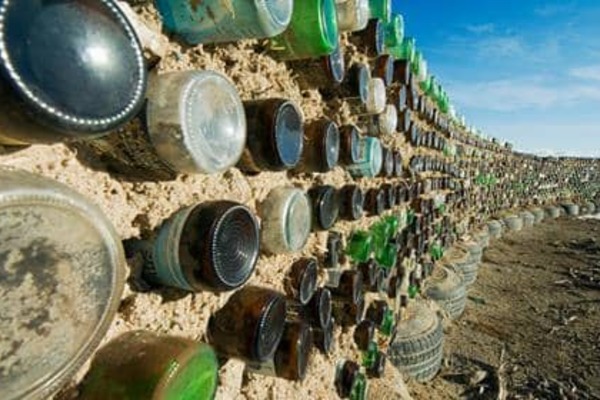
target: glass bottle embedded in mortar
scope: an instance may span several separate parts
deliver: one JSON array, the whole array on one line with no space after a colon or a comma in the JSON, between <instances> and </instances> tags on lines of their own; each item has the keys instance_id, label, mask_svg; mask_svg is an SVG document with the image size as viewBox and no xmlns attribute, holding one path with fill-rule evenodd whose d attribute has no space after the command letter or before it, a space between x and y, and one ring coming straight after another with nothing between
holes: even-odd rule
<instances>
[{"instance_id":1,"label":"glass bottle embedded in mortar","mask_svg":"<svg viewBox=\"0 0 600 400\"><path fill-rule=\"evenodd\" d=\"M194 1L184 0L156 0L156 6L162 17L163 23L167 30L174 33L190 44L229 42L243 39L264 38L272 37L284 31L291 23L294 0L241 0L231 1L209 0Z\"/></svg>"}]
</instances>

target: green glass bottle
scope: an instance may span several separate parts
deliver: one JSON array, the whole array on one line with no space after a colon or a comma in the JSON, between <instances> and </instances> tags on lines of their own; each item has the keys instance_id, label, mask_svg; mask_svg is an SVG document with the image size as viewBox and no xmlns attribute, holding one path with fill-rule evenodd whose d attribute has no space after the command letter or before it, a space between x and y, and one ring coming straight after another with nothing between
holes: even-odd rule
<instances>
[{"instance_id":1,"label":"green glass bottle","mask_svg":"<svg viewBox=\"0 0 600 400\"><path fill-rule=\"evenodd\" d=\"M362 357L362 365L366 368L371 368L375 362L379 349L377 343L373 341L368 344L366 351L363 352Z\"/></svg>"},{"instance_id":2,"label":"green glass bottle","mask_svg":"<svg viewBox=\"0 0 600 400\"><path fill-rule=\"evenodd\" d=\"M110 342L96 354L90 369L81 386L79 399L88 400L104 400L108 399L135 400L139 399L170 400L213 399L218 385L218 371L219 365L215 352L208 345L183 338L168 336L161 336L145 331L133 331L125 334Z\"/></svg>"},{"instance_id":3,"label":"green glass bottle","mask_svg":"<svg viewBox=\"0 0 600 400\"><path fill-rule=\"evenodd\" d=\"M386 23L389 22L392 14L392 0L369 0L370 17L373 19L377 18L381 20Z\"/></svg>"},{"instance_id":4,"label":"green glass bottle","mask_svg":"<svg viewBox=\"0 0 600 400\"><path fill-rule=\"evenodd\" d=\"M364 262L368 261L370 255L372 250L373 242L373 238L372 234L364 231L354 231L347 241L346 254L350 257L357 262Z\"/></svg>"},{"instance_id":5,"label":"green glass bottle","mask_svg":"<svg viewBox=\"0 0 600 400\"><path fill-rule=\"evenodd\" d=\"M382 335L387 336L391 336L393 332L395 325L395 317L393 309L390 308L385 311L383 318L383 320L379 328L380 331Z\"/></svg>"},{"instance_id":6,"label":"green glass bottle","mask_svg":"<svg viewBox=\"0 0 600 400\"><path fill-rule=\"evenodd\" d=\"M408 288L408 292L409 298L414 299L418 293L419 291L417 285L411 284Z\"/></svg>"},{"instance_id":7,"label":"green glass bottle","mask_svg":"<svg viewBox=\"0 0 600 400\"><path fill-rule=\"evenodd\" d=\"M290 25L282 34L270 39L270 51L277 59L290 60L325 56L331 53L338 47L339 37L335 0L306 0L304 1L295 1L292 18Z\"/></svg>"},{"instance_id":8,"label":"green glass bottle","mask_svg":"<svg viewBox=\"0 0 600 400\"><path fill-rule=\"evenodd\" d=\"M411 37L404 37L402 43L398 46L393 48L392 53L397 59L406 60L412 63L415 56L416 46L416 40Z\"/></svg>"},{"instance_id":9,"label":"green glass bottle","mask_svg":"<svg viewBox=\"0 0 600 400\"><path fill-rule=\"evenodd\" d=\"M396 265L397 259L398 248L395 244L387 243L381 247L378 247L375 252L375 259L380 265L388 270L392 268Z\"/></svg>"},{"instance_id":10,"label":"green glass bottle","mask_svg":"<svg viewBox=\"0 0 600 400\"><path fill-rule=\"evenodd\" d=\"M381 220L371 226L370 231L373 237L373 245L375 249L382 248L389 240L391 236L390 226Z\"/></svg>"},{"instance_id":11,"label":"green glass bottle","mask_svg":"<svg viewBox=\"0 0 600 400\"><path fill-rule=\"evenodd\" d=\"M385 33L384 40L386 48L393 48L401 45L404 38L404 22L403 18L401 14L392 14L392 16L389 23L385 24L384 29Z\"/></svg>"}]
</instances>

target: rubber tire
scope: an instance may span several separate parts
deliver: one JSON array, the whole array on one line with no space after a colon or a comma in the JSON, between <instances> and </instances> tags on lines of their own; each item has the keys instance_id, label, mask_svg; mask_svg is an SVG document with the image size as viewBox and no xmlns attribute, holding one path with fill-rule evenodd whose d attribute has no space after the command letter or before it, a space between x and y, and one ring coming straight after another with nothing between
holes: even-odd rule
<instances>
[{"instance_id":1,"label":"rubber tire","mask_svg":"<svg viewBox=\"0 0 600 400\"><path fill-rule=\"evenodd\" d=\"M595 203L591 202L586 202L586 206L588 209L590 214L595 214L596 212L596 207Z\"/></svg>"},{"instance_id":2,"label":"rubber tire","mask_svg":"<svg viewBox=\"0 0 600 400\"><path fill-rule=\"evenodd\" d=\"M469 263L461 264L459 267L463 277L464 282L466 287L473 285L477 279L480 262L478 261L473 261Z\"/></svg>"},{"instance_id":3,"label":"rubber tire","mask_svg":"<svg viewBox=\"0 0 600 400\"><path fill-rule=\"evenodd\" d=\"M422 301L411 301L406 309L407 319L399 322L396 333L392 339L388 348L388 359L400 372L420 382L426 382L432 380L437 374L441 368L443 353L444 335L441 318Z\"/></svg>"},{"instance_id":4,"label":"rubber tire","mask_svg":"<svg viewBox=\"0 0 600 400\"><path fill-rule=\"evenodd\" d=\"M461 273L451 266L443 266L435 269L433 273L429 278L426 283L424 292L428 298L435 300L447 313L451 320L458 319L463 313L466 305L467 297L467 292L465 283Z\"/></svg>"},{"instance_id":5,"label":"rubber tire","mask_svg":"<svg viewBox=\"0 0 600 400\"><path fill-rule=\"evenodd\" d=\"M486 228L480 230L473 233L474 238L475 238L482 249L483 250L488 247L489 248L491 235L490 236L489 230L486 225Z\"/></svg>"},{"instance_id":6,"label":"rubber tire","mask_svg":"<svg viewBox=\"0 0 600 400\"><path fill-rule=\"evenodd\" d=\"M469 253L468 262L480 262L482 258L483 254L483 247L479 243L474 241L469 241L471 242L462 243L457 246L465 250Z\"/></svg>"},{"instance_id":7,"label":"rubber tire","mask_svg":"<svg viewBox=\"0 0 600 400\"><path fill-rule=\"evenodd\" d=\"M575 216L579 215L579 206L575 204L569 203L571 204L562 204L562 208L563 208L567 216Z\"/></svg>"},{"instance_id":8,"label":"rubber tire","mask_svg":"<svg viewBox=\"0 0 600 400\"><path fill-rule=\"evenodd\" d=\"M533 226L535 222L535 218L533 214L527 211L524 211L519 214L520 217L523 221L523 227L528 228L533 227Z\"/></svg>"},{"instance_id":9,"label":"rubber tire","mask_svg":"<svg viewBox=\"0 0 600 400\"><path fill-rule=\"evenodd\" d=\"M491 237L496 238L500 238L502 235L503 228L501 223L500 222L500 221L495 220L491 220L487 223L489 231Z\"/></svg>"},{"instance_id":10,"label":"rubber tire","mask_svg":"<svg viewBox=\"0 0 600 400\"><path fill-rule=\"evenodd\" d=\"M517 232L522 230L523 228L523 221L519 216L515 215L511 215L503 219L506 226L510 231L513 231Z\"/></svg>"},{"instance_id":11,"label":"rubber tire","mask_svg":"<svg viewBox=\"0 0 600 400\"><path fill-rule=\"evenodd\" d=\"M532 215L533 214L535 219L535 223L537 224L541 223L544 219L545 214L543 210L539 208L534 208L536 209L531 210Z\"/></svg>"},{"instance_id":12,"label":"rubber tire","mask_svg":"<svg viewBox=\"0 0 600 400\"><path fill-rule=\"evenodd\" d=\"M558 207L550 206L551 207L546 207L545 210L546 216L551 219L557 219L560 215L560 210Z\"/></svg>"}]
</instances>

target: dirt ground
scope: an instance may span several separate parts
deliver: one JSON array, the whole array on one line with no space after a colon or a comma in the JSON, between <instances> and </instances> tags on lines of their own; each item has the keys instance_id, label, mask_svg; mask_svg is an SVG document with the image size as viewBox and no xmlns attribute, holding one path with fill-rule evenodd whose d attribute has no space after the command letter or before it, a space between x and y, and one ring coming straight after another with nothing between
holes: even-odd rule
<instances>
[{"instance_id":1,"label":"dirt ground","mask_svg":"<svg viewBox=\"0 0 600 400\"><path fill-rule=\"evenodd\" d=\"M508 233L501 239L495 240L485 252L478 279L470 291L466 311L460 320L448 326L445 347L445 364L439 376L430 384L407 383L414 399L496 399L503 395L510 399L600 399L600 219L570 219L562 218L516 233Z\"/></svg>"}]
</instances>

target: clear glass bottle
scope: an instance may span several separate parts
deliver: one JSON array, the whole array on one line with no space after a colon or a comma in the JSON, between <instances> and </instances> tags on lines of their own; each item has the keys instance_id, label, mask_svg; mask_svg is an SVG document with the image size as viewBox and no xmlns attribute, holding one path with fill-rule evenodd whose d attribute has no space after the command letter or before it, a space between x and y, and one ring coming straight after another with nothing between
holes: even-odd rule
<instances>
[{"instance_id":1,"label":"clear glass bottle","mask_svg":"<svg viewBox=\"0 0 600 400\"><path fill-rule=\"evenodd\" d=\"M266 199L259 207L259 215L261 216L262 224L261 244L264 249L274 254L294 252L301 250L305 245L311 232L312 220L312 214L310 201L307 195L300 189L289 187L280 187L272 190Z\"/></svg>"},{"instance_id":2,"label":"clear glass bottle","mask_svg":"<svg viewBox=\"0 0 600 400\"><path fill-rule=\"evenodd\" d=\"M150 80L148 90L148 100L146 110L146 132L116 132L106 137L82 144L85 148L90 150L112 170L131 178L162 180L175 179L178 173L196 174L201 173L207 174L223 172L236 164L240 158L246 142L246 118L240 97L234 85L222 74L212 71L187 71L153 75Z\"/></svg>"},{"instance_id":3,"label":"clear glass bottle","mask_svg":"<svg viewBox=\"0 0 600 400\"><path fill-rule=\"evenodd\" d=\"M0 296L2 300L0 307L0 324L2 355L0 359L0 386L3 400L50 397L70 380L99 344L110 325L119 305L125 281L125 260L120 238L102 211L90 201L66 186L52 180L20 170L0 168L0 246L2 278L0 282Z\"/></svg>"},{"instance_id":4,"label":"clear glass bottle","mask_svg":"<svg viewBox=\"0 0 600 400\"><path fill-rule=\"evenodd\" d=\"M398 114L397 109L394 105L388 104L382 113L378 114L367 119L368 129L368 133L372 135L380 136L384 136L393 135L396 131L398 124Z\"/></svg>"},{"instance_id":5,"label":"clear glass bottle","mask_svg":"<svg viewBox=\"0 0 600 400\"><path fill-rule=\"evenodd\" d=\"M28 0L3 2L0 9L0 99L0 145L20 145L32 143L51 143L66 140L95 138L119 127L135 117L143 105L147 75L141 47L132 27L123 13L110 2L104 1L93 5L86 2L67 2L51 3Z\"/></svg>"},{"instance_id":6,"label":"clear glass bottle","mask_svg":"<svg viewBox=\"0 0 600 400\"><path fill-rule=\"evenodd\" d=\"M228 201L215 201L181 209L165 222L161 227L151 249L145 252L146 258L143 274L144 278L153 283L175 287L190 291L208 290L217 292L232 290L241 286L250 278L254 270L259 252L259 224L251 210L241 204Z\"/></svg>"},{"instance_id":7,"label":"clear glass bottle","mask_svg":"<svg viewBox=\"0 0 600 400\"><path fill-rule=\"evenodd\" d=\"M336 9L337 13L339 30L342 32L351 32L360 31L366 28L369 20L370 12L368 0L336 0Z\"/></svg>"},{"instance_id":8,"label":"clear glass bottle","mask_svg":"<svg viewBox=\"0 0 600 400\"><path fill-rule=\"evenodd\" d=\"M244 39L272 37L284 31L291 23L294 0L239 0L227 2L216 0L191 1L185 0L157 0L156 5L162 17L163 23L167 30L176 34L190 44L227 42Z\"/></svg>"},{"instance_id":9,"label":"clear glass bottle","mask_svg":"<svg viewBox=\"0 0 600 400\"><path fill-rule=\"evenodd\" d=\"M289 60L326 56L335 50L339 42L339 36L335 0L306 0L304 1L295 1L293 11L291 23L283 33L271 39L270 44L271 53L278 59Z\"/></svg>"},{"instance_id":10,"label":"clear glass bottle","mask_svg":"<svg viewBox=\"0 0 600 400\"><path fill-rule=\"evenodd\" d=\"M379 114L383 112L385 108L386 104L386 91L385 84L383 80L379 78L373 78L368 81L367 87L367 100L365 104L366 113L371 114Z\"/></svg>"},{"instance_id":11,"label":"clear glass bottle","mask_svg":"<svg viewBox=\"0 0 600 400\"><path fill-rule=\"evenodd\" d=\"M237 165L243 171L249 173L258 173L262 171L281 171L290 169L296 166L300 161L304 146L304 133L303 116L301 110L292 100L275 98L261 100L247 101L243 103L248 123L247 141L245 149Z\"/></svg>"},{"instance_id":12,"label":"clear glass bottle","mask_svg":"<svg viewBox=\"0 0 600 400\"><path fill-rule=\"evenodd\" d=\"M286 302L283 294L266 288L254 286L245 286L230 297L225 305L210 317L207 330L207 336L210 343L219 355L240 359L247 362L260 362L268 360L278 347L284 331L286 318Z\"/></svg>"},{"instance_id":13,"label":"clear glass bottle","mask_svg":"<svg viewBox=\"0 0 600 400\"><path fill-rule=\"evenodd\" d=\"M378 175L381 170L383 161L382 156L383 158L381 143L378 138L366 137L361 140L360 155L361 153L360 162L347 166L347 169L353 177L357 178L360 177L374 177Z\"/></svg>"},{"instance_id":14,"label":"clear glass bottle","mask_svg":"<svg viewBox=\"0 0 600 400\"><path fill-rule=\"evenodd\" d=\"M179 337L169 336L161 336L145 331L133 331L126 333L111 341L96 354L89 371L82 383L78 399L87 400L119 399L124 400L147 399L157 400L204 399L213 399L218 386L218 374L219 364L215 352L206 344Z\"/></svg>"}]
</instances>

